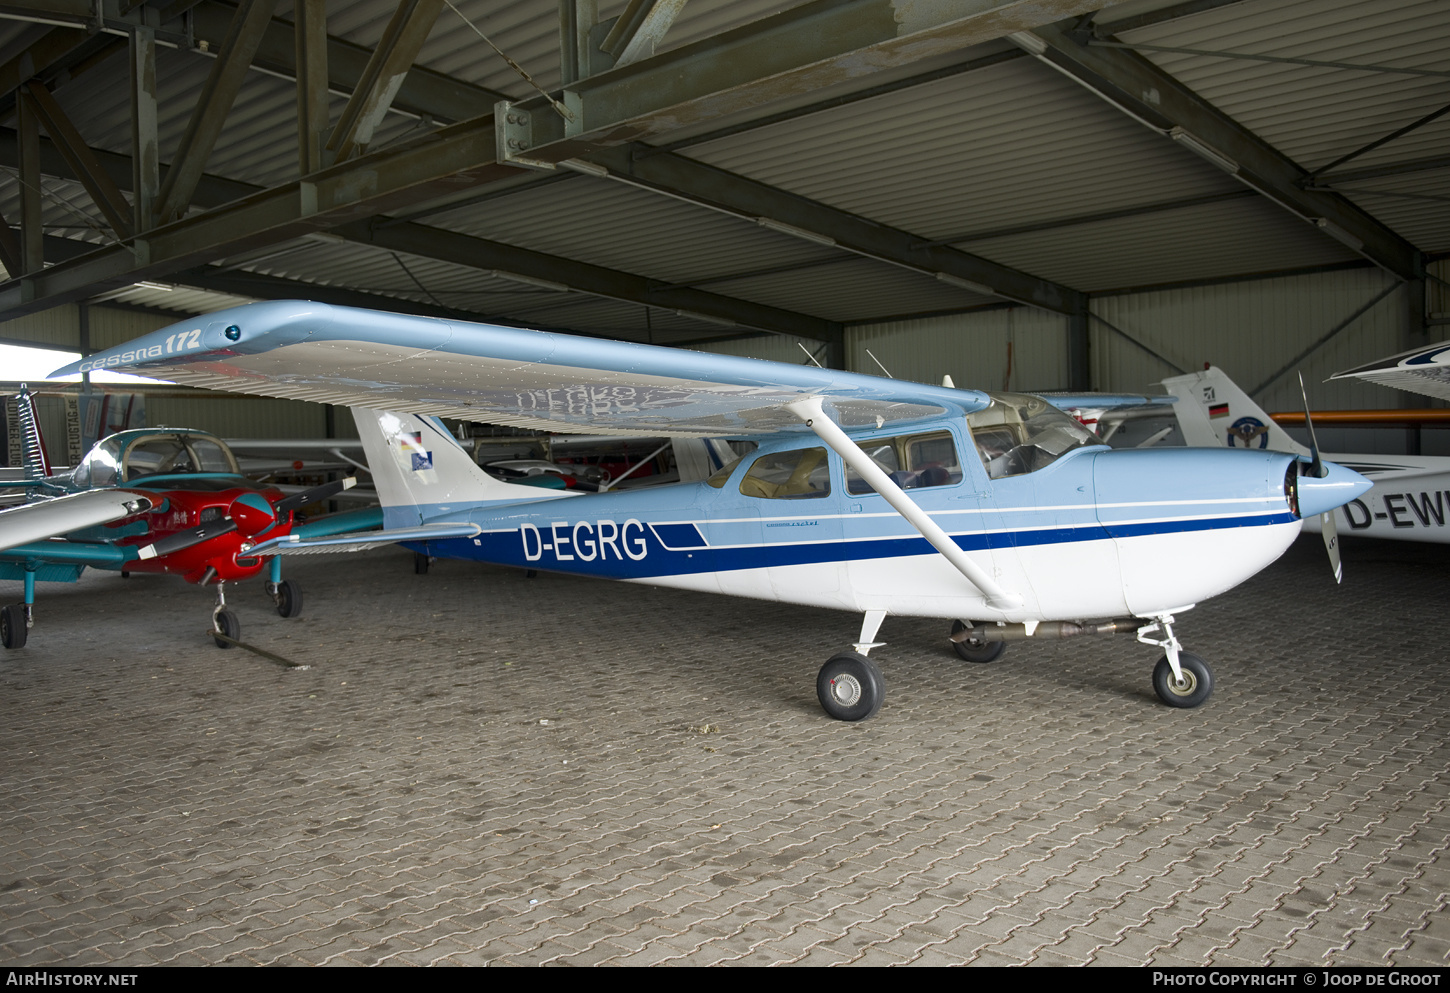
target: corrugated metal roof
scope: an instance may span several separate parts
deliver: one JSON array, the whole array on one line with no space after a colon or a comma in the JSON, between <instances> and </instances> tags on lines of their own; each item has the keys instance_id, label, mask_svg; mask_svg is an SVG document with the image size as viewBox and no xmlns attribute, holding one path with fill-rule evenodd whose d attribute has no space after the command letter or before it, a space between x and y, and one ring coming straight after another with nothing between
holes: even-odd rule
<instances>
[{"instance_id":1,"label":"corrugated metal roof","mask_svg":"<svg viewBox=\"0 0 1450 993\"><path fill-rule=\"evenodd\" d=\"M1262 199L1248 199L1162 212L1154 214L968 243L961 247L1001 262L1090 292L1353 261L1359 258L1346 248Z\"/></svg>"},{"instance_id":2,"label":"corrugated metal roof","mask_svg":"<svg viewBox=\"0 0 1450 993\"><path fill-rule=\"evenodd\" d=\"M1307 169L1314 170L1447 104L1450 79L1427 77L1145 51L1147 57ZM1243 3L1128 32L1122 40L1177 47L1450 72L1450 20L1444 0L1296 0L1276 3ZM1450 120L1442 120L1355 160L1356 167L1443 153L1450 141Z\"/></svg>"},{"instance_id":3,"label":"corrugated metal roof","mask_svg":"<svg viewBox=\"0 0 1450 993\"><path fill-rule=\"evenodd\" d=\"M846 256L838 263L711 283L703 288L760 303L800 311L844 323L871 321L894 315L958 309L1000 302L995 297L983 296L948 285L932 277L854 256Z\"/></svg>"},{"instance_id":4,"label":"corrugated metal roof","mask_svg":"<svg viewBox=\"0 0 1450 993\"><path fill-rule=\"evenodd\" d=\"M689 282L796 263L819 257L823 247L764 229L750 221L616 182L583 176L427 218L426 223L483 238L671 282Z\"/></svg>"},{"instance_id":5,"label":"corrugated metal roof","mask_svg":"<svg viewBox=\"0 0 1450 993\"><path fill-rule=\"evenodd\" d=\"M1231 179L1036 63L1025 59L1001 64L702 145L683 154L931 239L1237 189Z\"/></svg>"},{"instance_id":6,"label":"corrugated metal roof","mask_svg":"<svg viewBox=\"0 0 1450 993\"><path fill-rule=\"evenodd\" d=\"M960 238L959 247L1085 291L1321 265L1354 258L1342 246L1259 198L1078 223L1073 219L1241 191L1238 183L1035 61L1021 58L808 114L685 149L683 154L930 239ZM426 217L423 222L536 251L845 322L979 305L988 301L910 271L762 229L753 223L613 182L580 176ZM1320 165L1446 102L1446 80L1183 55L1148 56L1306 166ZM1323 59L1450 69L1450 21L1444 0L1248 0L1129 32L1132 41ZM367 291L407 306L410 301L624 335L639 335L644 307L493 280L468 266L386 253L364 245L310 241L287 252L235 263L240 270ZM251 71L206 167L209 172L267 187L296 178L295 96L292 82ZM558 0L456 0L460 9L547 88L558 84ZM1351 198L1427 251L1450 250L1450 204L1408 196L1447 195L1444 171L1353 184ZM130 153L129 97L125 59L114 57L56 92L90 144L122 154ZM419 64L520 98L533 92L446 7L421 52ZM159 56L161 158L172 159L213 59L205 54L161 49ZM663 44L670 49L796 5L762 0L691 0ZM111 240L105 224L78 185L47 179L46 225L54 232L95 244ZM397 4L378 0L329 3L329 33L364 46L375 45ZM1354 161L1354 167L1443 153L1450 131L1448 118ZM699 335L720 329L652 310L644 333ZM426 125L404 114L389 114L373 147L410 136ZM151 307L207 306L220 297L135 293ZM0 212L18 218L14 171L0 170ZM0 55L33 28L0 19ZM1167 5L1165 0L1134 0L1104 16ZM625 0L602 0L601 17L617 15ZM290 19L292 4L282 0L276 14Z\"/></svg>"},{"instance_id":7,"label":"corrugated metal roof","mask_svg":"<svg viewBox=\"0 0 1450 993\"><path fill-rule=\"evenodd\" d=\"M1393 177L1384 177L1347 184L1336 188L1369 213L1398 232L1426 252L1450 252L1450 168L1436 171Z\"/></svg>"}]
</instances>

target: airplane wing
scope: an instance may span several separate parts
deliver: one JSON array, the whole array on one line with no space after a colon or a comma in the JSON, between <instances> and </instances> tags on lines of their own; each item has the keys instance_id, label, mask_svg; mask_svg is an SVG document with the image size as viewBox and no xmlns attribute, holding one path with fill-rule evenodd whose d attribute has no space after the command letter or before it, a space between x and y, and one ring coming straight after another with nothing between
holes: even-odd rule
<instances>
[{"instance_id":1,"label":"airplane wing","mask_svg":"<svg viewBox=\"0 0 1450 993\"><path fill-rule=\"evenodd\" d=\"M568 433L612 433L669 437L736 437L808 430L784 405L812 396L823 396L832 415L847 430L913 422L951 412L970 412L989 404L985 394L810 367L692 351L283 300L228 309L165 328L117 348L96 353L53 374L66 375L102 369L125 370L198 387L408 412Z\"/></svg>"},{"instance_id":2,"label":"airplane wing","mask_svg":"<svg viewBox=\"0 0 1450 993\"><path fill-rule=\"evenodd\" d=\"M155 497L136 491L121 489L99 489L58 497L48 501L0 510L0 549L7 549L122 519L149 510L155 503Z\"/></svg>"},{"instance_id":3,"label":"airplane wing","mask_svg":"<svg viewBox=\"0 0 1450 993\"><path fill-rule=\"evenodd\" d=\"M1356 378L1428 396L1450 400L1450 341L1402 353L1355 368L1334 374L1332 380Z\"/></svg>"}]
</instances>

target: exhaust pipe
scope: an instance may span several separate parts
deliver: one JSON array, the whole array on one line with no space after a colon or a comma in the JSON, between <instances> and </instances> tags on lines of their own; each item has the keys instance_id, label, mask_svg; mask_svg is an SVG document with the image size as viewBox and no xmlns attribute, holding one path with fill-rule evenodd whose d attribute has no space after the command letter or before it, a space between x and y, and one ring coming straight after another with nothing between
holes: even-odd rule
<instances>
[{"instance_id":1,"label":"exhaust pipe","mask_svg":"<svg viewBox=\"0 0 1450 993\"><path fill-rule=\"evenodd\" d=\"M1029 637L1055 639L1074 637L1085 635L1098 635L1136 632L1146 622L1135 618L1127 618L1095 623L1080 624L1073 622L1039 622L1030 635L1026 625L1021 623L981 625L963 629L949 636L950 642L959 643L968 641L985 642L1000 642L1025 640Z\"/></svg>"}]
</instances>

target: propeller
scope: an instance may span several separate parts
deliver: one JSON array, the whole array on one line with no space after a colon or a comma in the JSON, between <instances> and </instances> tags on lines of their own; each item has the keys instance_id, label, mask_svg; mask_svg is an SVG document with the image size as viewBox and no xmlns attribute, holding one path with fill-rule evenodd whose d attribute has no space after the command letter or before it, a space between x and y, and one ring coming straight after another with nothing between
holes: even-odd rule
<instances>
[{"instance_id":1,"label":"propeller","mask_svg":"<svg viewBox=\"0 0 1450 993\"><path fill-rule=\"evenodd\" d=\"M324 500L356 485L356 477L348 477L286 497L273 505L256 493L243 494L233 501L224 518L173 534L138 549L138 558L148 559L172 554L221 535L239 531L248 536L257 534L272 526L285 514L320 500Z\"/></svg>"},{"instance_id":2,"label":"propeller","mask_svg":"<svg viewBox=\"0 0 1450 993\"><path fill-rule=\"evenodd\" d=\"M1306 470L1300 463L1300 475L1323 479L1329 472L1324 465L1314 429L1306 389L1300 372L1299 378L1305 413L1305 423L1308 435L1312 457L1312 462ZM1338 542L1337 525L1333 510L1320 514L1320 530L1337 583L1341 583L1343 571Z\"/></svg>"}]
</instances>

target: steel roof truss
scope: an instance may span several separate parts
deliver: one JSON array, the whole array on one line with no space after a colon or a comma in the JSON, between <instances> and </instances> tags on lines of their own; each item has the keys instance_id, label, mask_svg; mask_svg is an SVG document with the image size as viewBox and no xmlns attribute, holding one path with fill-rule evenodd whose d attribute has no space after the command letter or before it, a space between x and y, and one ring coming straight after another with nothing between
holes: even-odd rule
<instances>
[{"instance_id":1,"label":"steel roof truss","mask_svg":"<svg viewBox=\"0 0 1450 993\"><path fill-rule=\"evenodd\" d=\"M207 161L221 132L226 117L244 80L246 72L270 22L275 0L242 0L198 100L179 147L179 154L159 192L160 207L157 218L162 224L176 219L185 214Z\"/></svg>"},{"instance_id":2,"label":"steel roof truss","mask_svg":"<svg viewBox=\"0 0 1450 993\"><path fill-rule=\"evenodd\" d=\"M374 131L386 113L443 7L443 0L402 0L373 51L357 87L351 95L327 144L336 162L348 159L361 152L371 143Z\"/></svg>"},{"instance_id":3,"label":"steel roof truss","mask_svg":"<svg viewBox=\"0 0 1450 993\"><path fill-rule=\"evenodd\" d=\"M22 97L55 143L56 147L113 229L117 238L123 240L131 236L130 205L107 173L103 170L71 121L44 85L33 80L22 88Z\"/></svg>"},{"instance_id":4,"label":"steel roof truss","mask_svg":"<svg viewBox=\"0 0 1450 993\"><path fill-rule=\"evenodd\" d=\"M1129 50L1088 45L1086 37L1060 22L1011 36L1030 54L1136 120L1219 167L1291 213L1401 279L1415 279L1423 272L1423 257L1415 247L1338 194L1302 189L1307 173L1272 146L1217 109L1147 59Z\"/></svg>"},{"instance_id":5,"label":"steel roof truss","mask_svg":"<svg viewBox=\"0 0 1450 993\"><path fill-rule=\"evenodd\" d=\"M615 149L592 154L586 161L605 168L609 175L663 194L733 214L771 229L936 278L979 294L993 295L1060 313L1073 313L1086 309L1086 296L1078 291L950 247L926 243L917 236L673 153L652 154L653 150L643 147Z\"/></svg>"},{"instance_id":6,"label":"steel roof truss","mask_svg":"<svg viewBox=\"0 0 1450 993\"><path fill-rule=\"evenodd\" d=\"M630 0L625 10L617 19L599 47L603 51L615 57L615 67L621 67L654 55L655 49L685 5L686 0Z\"/></svg>"},{"instance_id":7,"label":"steel roof truss","mask_svg":"<svg viewBox=\"0 0 1450 993\"><path fill-rule=\"evenodd\" d=\"M295 26L295 54L299 148L299 175L307 176L325 166L324 151L329 121L327 41L324 0L298 0L294 8Z\"/></svg>"}]
</instances>

